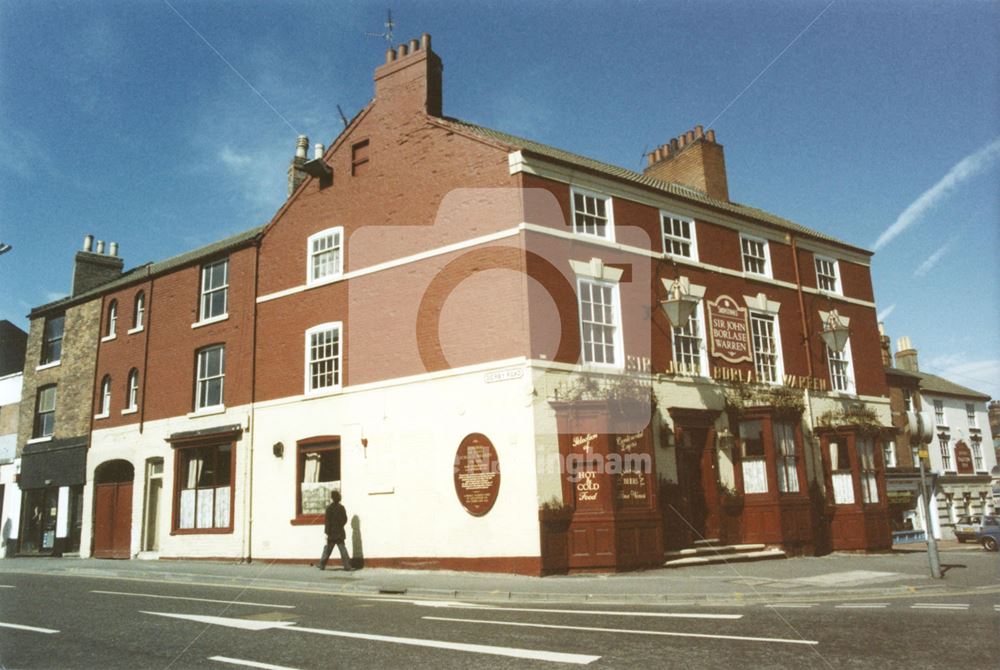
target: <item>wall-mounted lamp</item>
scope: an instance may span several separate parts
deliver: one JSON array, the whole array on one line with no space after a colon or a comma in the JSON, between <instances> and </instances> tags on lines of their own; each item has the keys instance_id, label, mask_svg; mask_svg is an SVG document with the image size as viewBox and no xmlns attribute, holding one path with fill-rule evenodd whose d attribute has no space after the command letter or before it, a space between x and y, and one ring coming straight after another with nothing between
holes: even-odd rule
<instances>
[{"instance_id":1,"label":"wall-mounted lamp","mask_svg":"<svg viewBox=\"0 0 1000 670\"><path fill-rule=\"evenodd\" d=\"M717 448L721 450L728 451L732 449L734 442L734 437L728 428L722 428L717 434Z\"/></svg>"},{"instance_id":2,"label":"wall-mounted lamp","mask_svg":"<svg viewBox=\"0 0 1000 670\"><path fill-rule=\"evenodd\" d=\"M848 327L850 319L839 315L835 309L829 312L820 311L820 316L823 323L823 329L820 334L821 337L828 348L837 353L842 353L848 341L850 332Z\"/></svg>"},{"instance_id":3,"label":"wall-mounted lamp","mask_svg":"<svg viewBox=\"0 0 1000 670\"><path fill-rule=\"evenodd\" d=\"M691 284L687 277L679 276L671 282L665 278L661 279L668 295L667 299L660 301L660 306L673 327L680 328L685 327L705 293L705 287Z\"/></svg>"},{"instance_id":4,"label":"wall-mounted lamp","mask_svg":"<svg viewBox=\"0 0 1000 670\"><path fill-rule=\"evenodd\" d=\"M278 458L283 458L284 447L283 443L279 441L274 444L272 448L274 456Z\"/></svg>"}]
</instances>

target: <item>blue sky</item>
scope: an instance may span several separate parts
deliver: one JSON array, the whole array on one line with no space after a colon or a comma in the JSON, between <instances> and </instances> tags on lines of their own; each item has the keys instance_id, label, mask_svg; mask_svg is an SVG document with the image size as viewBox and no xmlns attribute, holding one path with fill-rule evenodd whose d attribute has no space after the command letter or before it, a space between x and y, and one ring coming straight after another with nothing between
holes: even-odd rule
<instances>
[{"instance_id":1,"label":"blue sky","mask_svg":"<svg viewBox=\"0 0 1000 670\"><path fill-rule=\"evenodd\" d=\"M430 32L445 64L444 113L638 170L643 152L700 123L714 128L725 147L731 197L868 249L877 249L872 268L878 306L892 340L907 334L919 350L922 368L1000 398L1000 35L1000 3L980 1L616 2L415 2L148 0L76 2L0 2L0 239L15 248L0 258L0 317L26 328L28 309L68 293L73 256L87 233L119 242L128 267L176 254L267 221L285 198L286 169L298 132L327 145L341 128L336 104L352 117L373 95L372 70L382 61L385 43L364 33L382 31L386 6L393 8L397 43Z\"/></svg>"}]
</instances>

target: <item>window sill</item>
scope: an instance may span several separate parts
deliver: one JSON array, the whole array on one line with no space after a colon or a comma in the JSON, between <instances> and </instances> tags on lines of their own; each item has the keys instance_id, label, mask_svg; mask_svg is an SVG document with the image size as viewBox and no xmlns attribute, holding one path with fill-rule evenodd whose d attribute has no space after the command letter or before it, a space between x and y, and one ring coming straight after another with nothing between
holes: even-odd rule
<instances>
[{"instance_id":1,"label":"window sill","mask_svg":"<svg viewBox=\"0 0 1000 670\"><path fill-rule=\"evenodd\" d=\"M102 412L104 413L97 414L92 417L96 420L102 420L107 418L111 415L110 414L109 412Z\"/></svg>"},{"instance_id":2,"label":"window sill","mask_svg":"<svg viewBox=\"0 0 1000 670\"><path fill-rule=\"evenodd\" d=\"M196 418L206 416L217 415L225 413L226 409L225 405L202 408L187 414L187 418Z\"/></svg>"},{"instance_id":3,"label":"window sill","mask_svg":"<svg viewBox=\"0 0 1000 670\"><path fill-rule=\"evenodd\" d=\"M107 335L102 337L100 341L103 343L115 340L117 337L116 333L112 333L114 334Z\"/></svg>"},{"instance_id":4,"label":"window sill","mask_svg":"<svg viewBox=\"0 0 1000 670\"><path fill-rule=\"evenodd\" d=\"M232 534L234 530L230 527L228 528L205 528L183 529L174 529L170 532L171 536L178 535L216 534Z\"/></svg>"},{"instance_id":5,"label":"window sill","mask_svg":"<svg viewBox=\"0 0 1000 670\"><path fill-rule=\"evenodd\" d=\"M325 515L308 515L306 516L299 516L290 520L290 525L295 526L305 526L324 525L325 521Z\"/></svg>"},{"instance_id":6,"label":"window sill","mask_svg":"<svg viewBox=\"0 0 1000 670\"><path fill-rule=\"evenodd\" d=\"M127 415L134 414L138 412L138 408L126 408L121 411L122 416L123 415Z\"/></svg>"},{"instance_id":7,"label":"window sill","mask_svg":"<svg viewBox=\"0 0 1000 670\"><path fill-rule=\"evenodd\" d=\"M135 334L143 331L144 330L144 326L139 326L128 330L127 333L129 335Z\"/></svg>"},{"instance_id":8,"label":"window sill","mask_svg":"<svg viewBox=\"0 0 1000 670\"><path fill-rule=\"evenodd\" d=\"M53 440L53 438L51 435L49 436L32 438L27 440L25 444L35 444L49 442Z\"/></svg>"},{"instance_id":9,"label":"window sill","mask_svg":"<svg viewBox=\"0 0 1000 670\"><path fill-rule=\"evenodd\" d=\"M217 323L224 321L228 319L228 313L223 315L218 316L207 319L201 320L191 325L191 328L194 329Z\"/></svg>"},{"instance_id":10,"label":"window sill","mask_svg":"<svg viewBox=\"0 0 1000 670\"><path fill-rule=\"evenodd\" d=\"M39 371L59 366L61 363L61 359L56 361L48 363L42 364L36 367L36 371Z\"/></svg>"},{"instance_id":11,"label":"window sill","mask_svg":"<svg viewBox=\"0 0 1000 670\"><path fill-rule=\"evenodd\" d=\"M744 269L743 274L744 278L751 279L759 278L768 279L774 279L771 275L767 273L756 272Z\"/></svg>"},{"instance_id":12,"label":"window sill","mask_svg":"<svg viewBox=\"0 0 1000 670\"><path fill-rule=\"evenodd\" d=\"M328 396L337 395L342 392L342 385L336 385L338 386L324 388L315 390L306 390L304 394L305 398L323 397Z\"/></svg>"}]
</instances>

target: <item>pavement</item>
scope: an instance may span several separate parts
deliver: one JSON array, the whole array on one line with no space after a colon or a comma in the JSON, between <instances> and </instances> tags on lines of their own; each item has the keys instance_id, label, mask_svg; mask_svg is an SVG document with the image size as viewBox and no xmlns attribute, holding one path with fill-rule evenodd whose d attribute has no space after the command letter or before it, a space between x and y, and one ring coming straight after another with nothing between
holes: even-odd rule
<instances>
[{"instance_id":1,"label":"pavement","mask_svg":"<svg viewBox=\"0 0 1000 670\"><path fill-rule=\"evenodd\" d=\"M944 541L938 543L944 579L931 579L925 543L898 545L891 551L877 554L836 553L821 557L800 557L751 563L725 564L611 574L590 574L538 577L507 574L373 568L345 572L330 568L322 572L315 567L257 561L250 563L235 562L131 560L122 561L74 558L17 558L0 560L0 584L5 573L23 573L228 586L244 590L275 589L335 594L384 595L419 599L581 603L737 605L812 600L824 598L859 599L911 594L944 595L1000 593L1000 554L985 552L980 546Z\"/></svg>"}]
</instances>

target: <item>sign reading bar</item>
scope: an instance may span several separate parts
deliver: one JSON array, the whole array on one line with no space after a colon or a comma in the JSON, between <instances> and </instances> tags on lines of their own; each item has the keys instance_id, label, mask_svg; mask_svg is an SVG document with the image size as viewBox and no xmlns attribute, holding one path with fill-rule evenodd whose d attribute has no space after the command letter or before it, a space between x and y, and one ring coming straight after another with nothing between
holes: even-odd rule
<instances>
[{"instance_id":1,"label":"sign reading bar","mask_svg":"<svg viewBox=\"0 0 1000 670\"><path fill-rule=\"evenodd\" d=\"M713 301L708 301L708 316L712 355L730 363L749 362L752 358L747 309L741 307L729 296L724 295Z\"/></svg>"},{"instance_id":2,"label":"sign reading bar","mask_svg":"<svg viewBox=\"0 0 1000 670\"><path fill-rule=\"evenodd\" d=\"M495 503L498 496L500 483L500 473L497 453L491 442L485 435L474 433L463 438L456 454L454 464L454 481L456 492L460 502L470 515L483 516L489 512Z\"/></svg>"}]
</instances>

